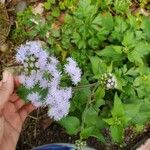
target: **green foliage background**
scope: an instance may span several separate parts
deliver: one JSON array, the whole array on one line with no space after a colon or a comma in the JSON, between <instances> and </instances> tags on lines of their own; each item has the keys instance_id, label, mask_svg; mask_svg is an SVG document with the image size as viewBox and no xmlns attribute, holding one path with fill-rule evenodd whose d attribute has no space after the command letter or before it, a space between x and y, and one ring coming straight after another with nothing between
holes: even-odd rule
<instances>
[{"instance_id":1,"label":"green foliage background","mask_svg":"<svg viewBox=\"0 0 150 150\"><path fill-rule=\"evenodd\" d=\"M62 119L59 123L64 126L69 134L77 134L79 131L81 140L87 139L90 135L105 143L106 140L102 133L103 128L109 128L113 142L124 143L124 130L129 126L133 126L137 132L149 121L150 117L150 64L150 17L142 13L141 9L149 11L148 1L143 0L139 1L138 11L133 12L132 9L133 3L129 0L48 0L44 2L45 12L44 16L38 15L33 15L31 7L17 15L17 27L12 32L11 37L13 41L17 45L27 40L39 39L46 42L46 48L50 54L54 54L63 62L67 56L72 56L77 61L83 72L82 80L78 87L74 87L74 96L71 102L70 114L65 118ZM106 90L104 86L98 84L101 78L104 73L111 73L116 76L117 82L117 87L113 90ZM36 20L40 24L35 24L31 19ZM40 20L45 17L44 23ZM63 21L60 19L63 15Z\"/></svg>"}]
</instances>

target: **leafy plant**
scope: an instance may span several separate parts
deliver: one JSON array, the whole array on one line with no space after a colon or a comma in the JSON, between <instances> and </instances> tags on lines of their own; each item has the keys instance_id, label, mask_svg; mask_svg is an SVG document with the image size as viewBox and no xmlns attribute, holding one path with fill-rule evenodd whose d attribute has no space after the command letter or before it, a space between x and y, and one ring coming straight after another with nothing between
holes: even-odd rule
<instances>
[{"instance_id":1,"label":"leafy plant","mask_svg":"<svg viewBox=\"0 0 150 150\"><path fill-rule=\"evenodd\" d=\"M73 96L71 103L70 112L68 116L58 122L64 127L69 134L76 134L79 132L81 142L92 136L103 142L108 141L103 135L102 130L108 128L113 141L114 143L124 144L124 132L127 127L132 126L138 131L150 120L150 95L149 97L150 89L150 60L150 32L149 28L150 24L150 20L148 16L138 12L132 12L132 6L133 2L126 0L65 0L61 1L57 0L51 1L47 0L44 4L45 10L45 15L33 15L31 7L20 14L17 15L17 28L14 29L12 33L12 39L17 42L17 38L21 39L21 42L31 39L39 39L45 42L45 47L50 54L57 56L62 64L64 64L67 56L73 57L78 63L83 72L81 81L78 86L73 86ZM144 9L145 3L141 0L139 7ZM63 81L69 84L68 79L64 77ZM41 19L45 16L45 21L41 24ZM21 32L23 34L17 34ZM24 91L24 89L19 90Z\"/></svg>"}]
</instances>

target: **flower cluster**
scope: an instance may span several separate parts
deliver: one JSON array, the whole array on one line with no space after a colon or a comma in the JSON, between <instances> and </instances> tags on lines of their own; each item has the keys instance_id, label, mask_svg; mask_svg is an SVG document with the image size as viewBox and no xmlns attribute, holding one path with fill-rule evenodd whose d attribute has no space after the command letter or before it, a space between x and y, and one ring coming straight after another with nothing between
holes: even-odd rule
<instances>
[{"instance_id":1,"label":"flower cluster","mask_svg":"<svg viewBox=\"0 0 150 150\"><path fill-rule=\"evenodd\" d=\"M87 145L86 142L87 141L77 140L76 139L75 144L77 150L81 150L85 149L86 145Z\"/></svg>"},{"instance_id":2,"label":"flower cluster","mask_svg":"<svg viewBox=\"0 0 150 150\"><path fill-rule=\"evenodd\" d=\"M117 81L115 77L115 76L110 73L106 74L106 73L102 75L101 79L101 83L107 90L116 88L117 86Z\"/></svg>"},{"instance_id":3,"label":"flower cluster","mask_svg":"<svg viewBox=\"0 0 150 150\"><path fill-rule=\"evenodd\" d=\"M60 119L68 114L70 105L70 100L72 96L72 88L70 87L60 87L60 83L63 73L59 71L58 67L59 61L53 56L49 56L46 52L42 47L41 43L38 41L29 41L31 42L26 42L26 44L22 45L17 49L16 60L17 62L22 64L23 66L23 71L21 75L20 76L20 81L23 85L23 86L31 91L26 98L30 101L37 107L44 106L48 106L49 108L48 115L55 120L60 120ZM73 84L77 85L78 83L81 79L81 71L77 64L72 58L67 59L68 63L64 67L64 71L70 76L73 83ZM43 93L39 89L46 90L47 94L43 96L41 93ZM34 87L39 87L37 91L37 88Z\"/></svg>"}]
</instances>

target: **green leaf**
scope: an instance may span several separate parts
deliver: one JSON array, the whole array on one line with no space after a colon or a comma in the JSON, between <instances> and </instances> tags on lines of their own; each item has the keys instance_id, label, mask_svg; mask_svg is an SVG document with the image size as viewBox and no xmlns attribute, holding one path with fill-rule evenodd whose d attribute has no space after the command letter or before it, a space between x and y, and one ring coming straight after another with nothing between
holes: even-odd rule
<instances>
[{"instance_id":1,"label":"green leaf","mask_svg":"<svg viewBox=\"0 0 150 150\"><path fill-rule=\"evenodd\" d=\"M92 22L93 26L94 24L97 25L101 25L102 23L102 18L101 14L100 14L96 16Z\"/></svg>"},{"instance_id":2,"label":"green leaf","mask_svg":"<svg viewBox=\"0 0 150 150\"><path fill-rule=\"evenodd\" d=\"M106 12L108 13L104 13L102 17L102 25L107 31L111 31L113 29L114 25L114 23L112 15L110 12Z\"/></svg>"},{"instance_id":3,"label":"green leaf","mask_svg":"<svg viewBox=\"0 0 150 150\"><path fill-rule=\"evenodd\" d=\"M80 120L76 117L72 116L68 116L68 117L63 118L59 121L59 125L60 123L66 130L68 134L72 135L73 134L77 134L78 130L80 126Z\"/></svg>"},{"instance_id":4,"label":"green leaf","mask_svg":"<svg viewBox=\"0 0 150 150\"><path fill-rule=\"evenodd\" d=\"M124 116L124 110L123 105L120 99L117 94L115 94L114 103L114 104L113 108L111 112L113 117L120 117Z\"/></svg>"},{"instance_id":5,"label":"green leaf","mask_svg":"<svg viewBox=\"0 0 150 150\"><path fill-rule=\"evenodd\" d=\"M124 38L122 44L127 47L135 43L135 38L134 34L130 29L129 32L128 30L124 36Z\"/></svg>"},{"instance_id":6,"label":"green leaf","mask_svg":"<svg viewBox=\"0 0 150 150\"><path fill-rule=\"evenodd\" d=\"M89 126L95 125L99 117L98 116L98 111L96 111L92 106L90 107L89 107L86 113L85 123L88 127Z\"/></svg>"},{"instance_id":7,"label":"green leaf","mask_svg":"<svg viewBox=\"0 0 150 150\"><path fill-rule=\"evenodd\" d=\"M96 99L96 101L93 107L94 107L95 110L99 111L99 107L105 104L105 103L104 99Z\"/></svg>"},{"instance_id":8,"label":"green leaf","mask_svg":"<svg viewBox=\"0 0 150 150\"><path fill-rule=\"evenodd\" d=\"M136 42L135 51L139 53L140 57L142 57L150 53L150 44L147 42L142 41L137 43Z\"/></svg>"},{"instance_id":9,"label":"green leaf","mask_svg":"<svg viewBox=\"0 0 150 150\"><path fill-rule=\"evenodd\" d=\"M55 4L55 0L46 0L48 1L44 3L44 5L45 9L50 10L53 3L54 4Z\"/></svg>"},{"instance_id":10,"label":"green leaf","mask_svg":"<svg viewBox=\"0 0 150 150\"><path fill-rule=\"evenodd\" d=\"M91 134L90 136L93 137L97 138L98 140L104 143L105 141L105 139L101 132L101 130L100 130L96 128L95 128Z\"/></svg>"},{"instance_id":11,"label":"green leaf","mask_svg":"<svg viewBox=\"0 0 150 150\"><path fill-rule=\"evenodd\" d=\"M123 37L125 32L128 27L128 25L125 19L122 17L118 15L119 16L115 16L114 19L114 30L112 32L111 37L113 40L116 39L121 42L122 42Z\"/></svg>"},{"instance_id":12,"label":"green leaf","mask_svg":"<svg viewBox=\"0 0 150 150\"><path fill-rule=\"evenodd\" d=\"M81 131L80 135L83 137L81 138L87 139L92 133L95 127L93 126L85 128Z\"/></svg>"},{"instance_id":13,"label":"green leaf","mask_svg":"<svg viewBox=\"0 0 150 150\"><path fill-rule=\"evenodd\" d=\"M56 7L52 9L52 14L51 12L52 16L57 17L61 16L60 15L60 11L58 7Z\"/></svg>"},{"instance_id":14,"label":"green leaf","mask_svg":"<svg viewBox=\"0 0 150 150\"><path fill-rule=\"evenodd\" d=\"M106 72L107 66L106 65L99 57L95 56L90 56L89 58L91 62L92 68L92 72L93 70L94 75L98 75L99 76L104 73Z\"/></svg>"},{"instance_id":15,"label":"green leaf","mask_svg":"<svg viewBox=\"0 0 150 150\"><path fill-rule=\"evenodd\" d=\"M74 92L74 96L71 102L71 106L70 111L72 112L76 110L77 109L81 111L82 112L83 107L86 103L91 93L90 87L83 87L85 88L80 88L75 90ZM82 76L82 78L79 86L83 86L87 84L89 84L88 79L87 81L86 76Z\"/></svg>"},{"instance_id":16,"label":"green leaf","mask_svg":"<svg viewBox=\"0 0 150 150\"><path fill-rule=\"evenodd\" d=\"M120 46L110 45L112 46L108 46L106 47L102 50L96 52L97 55L106 58L104 59L108 59L111 63L111 61L120 61L123 57L122 58L122 54L121 50L122 52L122 47Z\"/></svg>"},{"instance_id":17,"label":"green leaf","mask_svg":"<svg viewBox=\"0 0 150 150\"><path fill-rule=\"evenodd\" d=\"M150 30L149 29L150 25L150 21L149 17L145 17L144 15L142 22L142 28L146 36L146 39L150 40Z\"/></svg>"},{"instance_id":18,"label":"green leaf","mask_svg":"<svg viewBox=\"0 0 150 150\"><path fill-rule=\"evenodd\" d=\"M121 126L114 125L110 127L111 136L114 142L121 143L123 142L123 137L124 131L122 126Z\"/></svg>"},{"instance_id":19,"label":"green leaf","mask_svg":"<svg viewBox=\"0 0 150 150\"><path fill-rule=\"evenodd\" d=\"M132 118L129 116L124 116L118 119L121 121L121 125L123 125L125 127L130 124L128 123L130 122Z\"/></svg>"},{"instance_id":20,"label":"green leaf","mask_svg":"<svg viewBox=\"0 0 150 150\"><path fill-rule=\"evenodd\" d=\"M109 125L110 125L110 126L115 124L114 119L115 118L110 118L106 119L102 119Z\"/></svg>"},{"instance_id":21,"label":"green leaf","mask_svg":"<svg viewBox=\"0 0 150 150\"><path fill-rule=\"evenodd\" d=\"M132 122L135 124L144 125L148 120L149 122L150 116L150 112L140 112L140 114L139 112L137 116L133 118Z\"/></svg>"},{"instance_id":22,"label":"green leaf","mask_svg":"<svg viewBox=\"0 0 150 150\"><path fill-rule=\"evenodd\" d=\"M96 99L96 100L104 98L105 94L105 89L101 86L99 86L96 91L95 93Z\"/></svg>"},{"instance_id":23,"label":"green leaf","mask_svg":"<svg viewBox=\"0 0 150 150\"><path fill-rule=\"evenodd\" d=\"M137 69L134 67L130 68L125 74L127 75L136 76L138 75Z\"/></svg>"},{"instance_id":24,"label":"green leaf","mask_svg":"<svg viewBox=\"0 0 150 150\"><path fill-rule=\"evenodd\" d=\"M150 44L146 42L141 41L141 42L136 43L136 45L134 49L134 50L129 53L128 54L128 59L132 62L133 62L138 65L143 65L143 60L144 56L149 54L150 52Z\"/></svg>"},{"instance_id":25,"label":"green leaf","mask_svg":"<svg viewBox=\"0 0 150 150\"><path fill-rule=\"evenodd\" d=\"M17 93L19 97L27 102L28 102L27 97L28 95L31 91L23 86L21 86L17 89Z\"/></svg>"},{"instance_id":26,"label":"green leaf","mask_svg":"<svg viewBox=\"0 0 150 150\"><path fill-rule=\"evenodd\" d=\"M134 117L139 113L140 107L142 105L138 104L124 104L124 108L126 116L133 118Z\"/></svg>"},{"instance_id":27,"label":"green leaf","mask_svg":"<svg viewBox=\"0 0 150 150\"><path fill-rule=\"evenodd\" d=\"M134 63L139 66L143 65L143 61L141 57L140 53L139 53L135 50L131 51L133 52L128 53L128 57L129 61Z\"/></svg>"},{"instance_id":28,"label":"green leaf","mask_svg":"<svg viewBox=\"0 0 150 150\"><path fill-rule=\"evenodd\" d=\"M130 2L130 0L114 0L114 8L117 13L119 13L123 14L129 10Z\"/></svg>"}]
</instances>

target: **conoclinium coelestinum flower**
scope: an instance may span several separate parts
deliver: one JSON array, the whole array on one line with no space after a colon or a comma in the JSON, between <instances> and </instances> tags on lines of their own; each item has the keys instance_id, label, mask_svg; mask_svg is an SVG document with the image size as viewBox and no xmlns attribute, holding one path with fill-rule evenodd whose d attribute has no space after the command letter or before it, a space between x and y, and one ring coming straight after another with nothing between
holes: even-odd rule
<instances>
[{"instance_id":1,"label":"conoclinium coelestinum flower","mask_svg":"<svg viewBox=\"0 0 150 150\"><path fill-rule=\"evenodd\" d=\"M78 82L80 82L81 78L81 70L78 66L76 62L77 61L75 61L71 58L67 58L67 63L64 67L65 72L70 76L72 81L75 86L76 84L77 86Z\"/></svg>"},{"instance_id":2,"label":"conoclinium coelestinum flower","mask_svg":"<svg viewBox=\"0 0 150 150\"><path fill-rule=\"evenodd\" d=\"M47 52L43 49L40 41L28 41L30 42L26 42L26 44L22 45L17 49L16 60L18 63L22 64L23 68L23 72L20 76L20 81L24 87L30 91L32 91L28 94L27 99L30 101L37 107L44 106L48 106L49 108L48 115L55 120L59 120L67 115L69 111L70 104L70 100L72 97L72 88L70 87L61 87L60 84L62 73L58 68L58 64L60 64L56 57L52 56L49 56ZM72 81L76 86L81 79L81 71L77 64L72 58L68 58L67 63L64 67L65 72L69 75L70 75ZM42 89L47 91L46 97L45 95L44 98L41 94L41 90L39 90L40 89ZM34 88L38 86L38 90L35 90L37 88Z\"/></svg>"}]
</instances>

